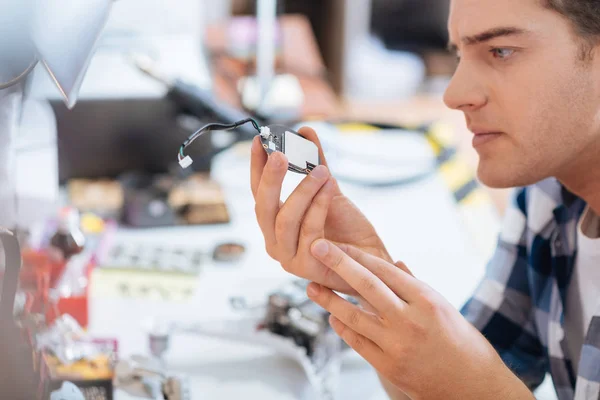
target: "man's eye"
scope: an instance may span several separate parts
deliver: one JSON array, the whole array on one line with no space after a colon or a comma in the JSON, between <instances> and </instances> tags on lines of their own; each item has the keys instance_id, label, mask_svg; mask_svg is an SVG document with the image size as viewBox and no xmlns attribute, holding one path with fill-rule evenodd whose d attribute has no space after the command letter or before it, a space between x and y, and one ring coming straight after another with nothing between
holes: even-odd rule
<instances>
[{"instance_id":1,"label":"man's eye","mask_svg":"<svg viewBox=\"0 0 600 400\"><path fill-rule=\"evenodd\" d=\"M496 58L503 60L508 58L509 57L514 54L514 50L510 49L502 48L494 48L490 50L490 51L495 59Z\"/></svg>"}]
</instances>

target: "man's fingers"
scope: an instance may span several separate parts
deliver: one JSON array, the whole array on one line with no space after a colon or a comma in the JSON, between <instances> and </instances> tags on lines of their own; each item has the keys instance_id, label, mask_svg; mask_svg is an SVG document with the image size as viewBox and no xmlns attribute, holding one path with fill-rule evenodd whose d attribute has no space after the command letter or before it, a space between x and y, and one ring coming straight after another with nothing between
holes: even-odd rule
<instances>
[{"instance_id":1,"label":"man's fingers","mask_svg":"<svg viewBox=\"0 0 600 400\"><path fill-rule=\"evenodd\" d=\"M342 244L338 248L355 261L369 270L376 276L399 297L408 303L410 303L417 298L422 292L424 288L423 283L415 278L407 267L403 263L399 262L391 264L386 261L365 252L353 246Z\"/></svg>"},{"instance_id":2,"label":"man's fingers","mask_svg":"<svg viewBox=\"0 0 600 400\"><path fill-rule=\"evenodd\" d=\"M371 266L362 265L356 261L334 244L324 239L318 239L311 247L312 255L335 272L353 288L370 304L383 315L389 315L402 308L405 304L385 283L370 271Z\"/></svg>"},{"instance_id":3,"label":"man's fingers","mask_svg":"<svg viewBox=\"0 0 600 400\"><path fill-rule=\"evenodd\" d=\"M366 337L375 342L377 338L381 336L382 332L382 326L376 316L345 300L328 288L322 286L312 282L307 288L308 297L340 320L354 331Z\"/></svg>"},{"instance_id":4,"label":"man's fingers","mask_svg":"<svg viewBox=\"0 0 600 400\"><path fill-rule=\"evenodd\" d=\"M254 198L256 199L258 189L263 171L268 159L267 153L263 149L259 136L255 136L252 142L251 153L251 187Z\"/></svg>"},{"instance_id":5,"label":"man's fingers","mask_svg":"<svg viewBox=\"0 0 600 400\"><path fill-rule=\"evenodd\" d=\"M299 240L300 230L304 220L308 217L307 212L313 205L317 205L328 208L332 194L332 186L328 183L329 173L325 166L319 166L303 179L288 198L282 207L277 217L275 225L275 233L277 242L280 249L284 252L286 257L290 258L295 256L297 251ZM324 227L326 213L322 217L321 226Z\"/></svg>"},{"instance_id":6,"label":"man's fingers","mask_svg":"<svg viewBox=\"0 0 600 400\"><path fill-rule=\"evenodd\" d=\"M385 365L385 355L382 349L369 339L353 330L337 318L334 316L330 316L329 320L332 327L338 336L368 362L377 370L381 370Z\"/></svg>"},{"instance_id":7,"label":"man's fingers","mask_svg":"<svg viewBox=\"0 0 600 400\"><path fill-rule=\"evenodd\" d=\"M305 246L310 247L313 242L324 235L325 225L328 213L335 191L335 180L330 178L327 183L323 187L310 206L306 213L301 225L300 229L299 246Z\"/></svg>"},{"instance_id":8,"label":"man's fingers","mask_svg":"<svg viewBox=\"0 0 600 400\"><path fill-rule=\"evenodd\" d=\"M337 189L335 179L329 178L307 210L301 226L300 241L307 240L305 245L310 246L313 241L317 239L316 234L320 234L324 232L327 216L334 196Z\"/></svg>"},{"instance_id":9,"label":"man's fingers","mask_svg":"<svg viewBox=\"0 0 600 400\"><path fill-rule=\"evenodd\" d=\"M262 174L258 188L256 198L256 205L255 207L257 219L266 241L268 247L276 245L275 226L276 217L280 209L281 190L282 185L288 166L287 158L280 152L275 152L270 155Z\"/></svg>"},{"instance_id":10,"label":"man's fingers","mask_svg":"<svg viewBox=\"0 0 600 400\"><path fill-rule=\"evenodd\" d=\"M403 262L399 261L398 261L393 264L396 266L396 267L401 269L401 270L414 277L414 275Z\"/></svg>"}]
</instances>

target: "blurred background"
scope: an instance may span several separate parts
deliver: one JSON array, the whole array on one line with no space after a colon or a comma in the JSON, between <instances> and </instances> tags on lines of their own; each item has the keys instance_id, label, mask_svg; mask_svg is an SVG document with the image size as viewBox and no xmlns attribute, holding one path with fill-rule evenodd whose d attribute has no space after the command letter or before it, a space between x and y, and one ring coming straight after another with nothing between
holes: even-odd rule
<instances>
[{"instance_id":1,"label":"blurred background","mask_svg":"<svg viewBox=\"0 0 600 400\"><path fill-rule=\"evenodd\" d=\"M103 28L98 37L80 34L96 19L73 20L80 30L65 30L52 13L42 16L41 26L60 26L59 41L43 34L48 51L17 86L0 85L0 163L0 224L17 233L22 261L14 307L18 330L27 335L14 335L16 358L4 357L2 370L25 358L21 376L30 376L39 399L74 383L85 399L227 399L244 397L270 399L386 399L372 368L330 334L324 312L307 306L303 281L297 281L267 255L255 218L249 179L251 127L207 132L185 151L195 161L189 169L181 169L177 156L181 144L204 124L229 123L251 116L261 125L282 124L295 130L307 125L317 130L330 167L345 193L374 224L391 254L460 308L479 281L494 247L509 192L484 188L476 178L477 157L461 113L447 109L441 98L457 63L446 49L449 0L117 0L95 0L87 6L86 16L100 16ZM283 201L304 176L289 172L284 183ZM94 42L90 60L71 56L75 50ZM538 399L555 399L548 382L538 393ZM18 77L18 69L2 71L1 80ZM5 264L4 282L17 265ZM85 66L85 74L79 81L74 75ZM1 54L12 60L12 47Z\"/></svg>"}]
</instances>

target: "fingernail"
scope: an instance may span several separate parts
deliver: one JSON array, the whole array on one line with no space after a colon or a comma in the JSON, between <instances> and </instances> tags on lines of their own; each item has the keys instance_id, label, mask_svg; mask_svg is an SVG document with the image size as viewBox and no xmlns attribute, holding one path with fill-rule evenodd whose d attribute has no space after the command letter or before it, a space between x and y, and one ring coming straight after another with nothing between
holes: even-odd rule
<instances>
[{"instance_id":1,"label":"fingernail","mask_svg":"<svg viewBox=\"0 0 600 400\"><path fill-rule=\"evenodd\" d=\"M312 297L314 297L318 295L320 291L320 286L314 283L310 283L307 288L307 294Z\"/></svg>"},{"instance_id":2,"label":"fingernail","mask_svg":"<svg viewBox=\"0 0 600 400\"><path fill-rule=\"evenodd\" d=\"M318 257L323 257L328 254L329 248L329 244L324 240L320 240L314 244L312 248L313 255L317 256Z\"/></svg>"},{"instance_id":3,"label":"fingernail","mask_svg":"<svg viewBox=\"0 0 600 400\"><path fill-rule=\"evenodd\" d=\"M334 316L332 315L329 316L329 322L331 326L332 324L332 326L338 323L339 320Z\"/></svg>"},{"instance_id":4,"label":"fingernail","mask_svg":"<svg viewBox=\"0 0 600 400\"><path fill-rule=\"evenodd\" d=\"M326 167L322 165L320 165L313 169L313 171L311 173L312 176L318 179L322 179L327 177L328 176L328 172Z\"/></svg>"},{"instance_id":5,"label":"fingernail","mask_svg":"<svg viewBox=\"0 0 600 400\"><path fill-rule=\"evenodd\" d=\"M270 155L271 161L275 167L280 167L283 165L284 161L283 154L279 152L275 152Z\"/></svg>"}]
</instances>

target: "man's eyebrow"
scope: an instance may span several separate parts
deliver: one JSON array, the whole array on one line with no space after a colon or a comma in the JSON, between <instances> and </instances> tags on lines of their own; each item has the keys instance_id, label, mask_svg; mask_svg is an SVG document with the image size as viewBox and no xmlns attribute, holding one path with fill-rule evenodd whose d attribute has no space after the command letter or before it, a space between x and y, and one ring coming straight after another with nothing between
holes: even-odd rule
<instances>
[{"instance_id":1,"label":"man's eyebrow","mask_svg":"<svg viewBox=\"0 0 600 400\"><path fill-rule=\"evenodd\" d=\"M505 27L498 27L490 29L475 35L463 37L461 40L465 45L471 45L480 44L494 39L499 37L516 36L525 34L530 32L521 28L507 26ZM447 47L449 51L453 52L457 52L457 45L451 42L450 42Z\"/></svg>"}]
</instances>

